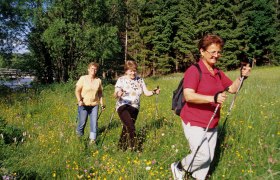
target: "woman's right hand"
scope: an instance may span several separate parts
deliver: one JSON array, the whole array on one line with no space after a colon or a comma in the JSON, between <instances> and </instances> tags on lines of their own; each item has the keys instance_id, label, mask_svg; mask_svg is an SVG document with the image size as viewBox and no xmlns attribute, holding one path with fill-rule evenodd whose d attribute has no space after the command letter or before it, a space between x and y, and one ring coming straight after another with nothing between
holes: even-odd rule
<instances>
[{"instance_id":1,"label":"woman's right hand","mask_svg":"<svg viewBox=\"0 0 280 180\"><path fill-rule=\"evenodd\" d=\"M83 106L84 104L83 100L81 100L78 102L78 106Z\"/></svg>"},{"instance_id":2,"label":"woman's right hand","mask_svg":"<svg viewBox=\"0 0 280 180\"><path fill-rule=\"evenodd\" d=\"M121 97L123 95L123 91L121 90L117 92L117 97Z\"/></svg>"},{"instance_id":3,"label":"woman's right hand","mask_svg":"<svg viewBox=\"0 0 280 180\"><path fill-rule=\"evenodd\" d=\"M214 103L218 103L221 104L226 100L227 96L225 91L223 92L219 92L217 95L216 99L214 98L216 102Z\"/></svg>"}]
</instances>

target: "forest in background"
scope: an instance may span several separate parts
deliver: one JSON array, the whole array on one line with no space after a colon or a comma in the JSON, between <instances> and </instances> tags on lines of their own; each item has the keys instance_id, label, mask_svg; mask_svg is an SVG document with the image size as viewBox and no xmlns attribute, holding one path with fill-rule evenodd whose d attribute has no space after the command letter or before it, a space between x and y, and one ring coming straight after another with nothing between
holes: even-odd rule
<instances>
[{"instance_id":1,"label":"forest in background","mask_svg":"<svg viewBox=\"0 0 280 180\"><path fill-rule=\"evenodd\" d=\"M218 67L224 70L232 70L239 67L239 60L243 55L254 60L257 65L280 65L279 0L165 0L32 0L2 0L0 4L0 68L17 68L22 70L35 72L35 74L41 82L50 83L55 82L65 82L71 79L75 79L86 72L86 67L89 62L94 61L100 63L102 76L108 78L114 78L118 73L122 73L122 65L127 60L135 60L139 65L139 71L142 76L154 76L183 71L198 58L197 42L204 34L211 33L220 35L226 42L222 56L219 61ZM26 47L29 49L25 53L16 53L15 48L19 52Z\"/></svg>"}]
</instances>

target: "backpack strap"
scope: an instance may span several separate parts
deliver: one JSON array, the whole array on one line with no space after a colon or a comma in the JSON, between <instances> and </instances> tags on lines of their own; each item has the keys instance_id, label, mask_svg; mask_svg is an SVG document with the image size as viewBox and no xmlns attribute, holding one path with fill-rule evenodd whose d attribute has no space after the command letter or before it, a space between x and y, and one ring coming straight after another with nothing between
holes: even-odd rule
<instances>
[{"instance_id":1,"label":"backpack strap","mask_svg":"<svg viewBox=\"0 0 280 180\"><path fill-rule=\"evenodd\" d=\"M199 75L199 82L201 80L202 76L202 72L200 67L198 63L194 64L194 66L198 69Z\"/></svg>"},{"instance_id":2,"label":"backpack strap","mask_svg":"<svg viewBox=\"0 0 280 180\"><path fill-rule=\"evenodd\" d=\"M202 72L198 63L194 64L194 66L198 69L199 73L200 77L199 75L199 80L201 80L202 74ZM220 71L217 67L218 73L218 75L221 80L221 76Z\"/></svg>"},{"instance_id":3,"label":"backpack strap","mask_svg":"<svg viewBox=\"0 0 280 180\"><path fill-rule=\"evenodd\" d=\"M221 76L219 68L217 68L218 71L218 75L221 80Z\"/></svg>"}]
</instances>

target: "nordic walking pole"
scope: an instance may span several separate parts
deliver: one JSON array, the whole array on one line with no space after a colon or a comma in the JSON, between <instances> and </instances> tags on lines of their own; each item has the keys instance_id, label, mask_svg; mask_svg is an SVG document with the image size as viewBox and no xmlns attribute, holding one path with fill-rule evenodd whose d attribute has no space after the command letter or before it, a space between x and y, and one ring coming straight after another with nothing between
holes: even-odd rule
<instances>
[{"instance_id":1,"label":"nordic walking pole","mask_svg":"<svg viewBox=\"0 0 280 180\"><path fill-rule=\"evenodd\" d=\"M205 132L198 147L197 148L193 156L192 160L187 169L187 171L188 173L194 161L195 157L198 152L198 151L200 148L205 138L208 131L209 127L215 116L220 106L220 104L218 104L215 109L213 114L210 119L208 124L205 130Z\"/></svg>"},{"instance_id":2,"label":"nordic walking pole","mask_svg":"<svg viewBox=\"0 0 280 180\"><path fill-rule=\"evenodd\" d=\"M98 121L103 111L102 109L97 118Z\"/></svg>"},{"instance_id":3,"label":"nordic walking pole","mask_svg":"<svg viewBox=\"0 0 280 180\"><path fill-rule=\"evenodd\" d=\"M155 105L156 103L156 119L158 116L158 94L156 94ZM156 89L153 90L155 91L159 89L159 87L158 85Z\"/></svg>"},{"instance_id":4,"label":"nordic walking pole","mask_svg":"<svg viewBox=\"0 0 280 180\"><path fill-rule=\"evenodd\" d=\"M242 76L241 81L235 94L232 101L228 111L224 122L222 126L222 129L221 129L219 134L221 135L224 130L224 128L228 119L229 116L233 107L237 96L242 85L244 80L244 76Z\"/></svg>"},{"instance_id":5,"label":"nordic walking pole","mask_svg":"<svg viewBox=\"0 0 280 180\"><path fill-rule=\"evenodd\" d=\"M105 133L100 145L101 147L103 143L107 133L107 131L109 128L111 124L113 118L116 111L115 109L114 111L111 115L109 123L105 130Z\"/></svg>"},{"instance_id":6,"label":"nordic walking pole","mask_svg":"<svg viewBox=\"0 0 280 180\"><path fill-rule=\"evenodd\" d=\"M110 126L115 113L117 111L115 108L114 111L111 115L109 123L105 130L105 133L100 145L101 147L103 143L107 133L107 129L108 130ZM116 106L117 104L118 100L117 102L116 100ZM119 100L121 97L118 98L118 99ZM121 90L122 92L124 91L122 90Z\"/></svg>"},{"instance_id":7,"label":"nordic walking pole","mask_svg":"<svg viewBox=\"0 0 280 180\"><path fill-rule=\"evenodd\" d=\"M106 106L104 105L105 106L101 106L101 110L98 116L97 120L99 120L100 117L103 111L105 110Z\"/></svg>"},{"instance_id":8,"label":"nordic walking pole","mask_svg":"<svg viewBox=\"0 0 280 180\"><path fill-rule=\"evenodd\" d=\"M241 89L242 86L245 79L245 77L241 75L242 76L240 82L240 83L236 92L234 96L228 111L224 122L222 126L222 128L219 133L218 138L219 140L220 138L220 136L224 130L226 123L233 107L238 94L240 89ZM248 63L251 68L252 66L252 62L249 58L248 61L249 62L245 62L247 65ZM241 71L242 69L244 65L244 64L241 67Z\"/></svg>"},{"instance_id":9,"label":"nordic walking pole","mask_svg":"<svg viewBox=\"0 0 280 180\"><path fill-rule=\"evenodd\" d=\"M155 102L156 109L155 118L156 120L158 117L158 94L155 93L157 92L155 91L159 89L159 86L156 86L158 87L154 89L153 92L153 93L157 94L156 95ZM157 135L155 134L157 134L156 131L156 129L154 132L155 140Z\"/></svg>"}]
</instances>

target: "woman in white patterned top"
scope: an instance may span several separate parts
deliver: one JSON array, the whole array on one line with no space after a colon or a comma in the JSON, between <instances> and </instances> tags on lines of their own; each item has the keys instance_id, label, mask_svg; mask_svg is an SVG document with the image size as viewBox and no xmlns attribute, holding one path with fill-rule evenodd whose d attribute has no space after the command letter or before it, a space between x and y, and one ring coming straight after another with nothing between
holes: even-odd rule
<instances>
[{"instance_id":1,"label":"woman in white patterned top","mask_svg":"<svg viewBox=\"0 0 280 180\"><path fill-rule=\"evenodd\" d=\"M140 97L143 92L145 96L151 96L155 94L159 94L161 89L156 89L152 91L148 90L143 79L137 76L137 65L135 61L126 61L124 68L125 72L125 75L119 78L116 83L115 88L114 96L118 99L116 109L121 120L123 124L123 126L118 146L122 150L127 150L128 146L131 150L135 150L136 135L135 130L135 124L139 110L140 106Z\"/></svg>"}]
</instances>

